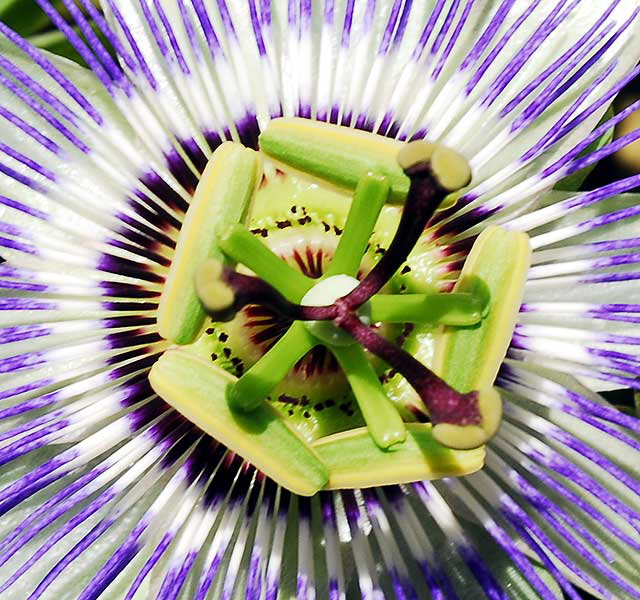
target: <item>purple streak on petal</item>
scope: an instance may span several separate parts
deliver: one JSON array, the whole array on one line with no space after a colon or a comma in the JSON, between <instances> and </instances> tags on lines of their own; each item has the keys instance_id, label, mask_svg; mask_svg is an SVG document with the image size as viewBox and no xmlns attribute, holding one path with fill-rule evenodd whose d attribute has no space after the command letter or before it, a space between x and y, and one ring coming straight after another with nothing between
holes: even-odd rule
<instances>
[{"instance_id":1,"label":"purple streak on petal","mask_svg":"<svg viewBox=\"0 0 640 600\"><path fill-rule=\"evenodd\" d=\"M606 283L626 281L636 280L640 280L640 273L615 273L613 274L603 275L599 276L587 277L581 280L581 283L589 284L594 283Z\"/></svg>"},{"instance_id":2,"label":"purple streak on petal","mask_svg":"<svg viewBox=\"0 0 640 600\"><path fill-rule=\"evenodd\" d=\"M107 466L100 466L90 471L64 487L45 502L41 504L32 512L8 535L0 542L0 550L1 554L0 565L5 564L15 553L19 549L19 545L6 552L6 549L16 538L24 536L25 532L29 531L30 526L44 516L47 518L47 523L51 523L70 508L74 506L80 501L88 497L90 493L79 494L71 500L63 501L82 489L88 483L92 481L107 470ZM26 542L37 535L38 531L30 532ZM47 525L38 527L40 532ZM21 545L25 544L21 539Z\"/></svg>"},{"instance_id":3,"label":"purple streak on petal","mask_svg":"<svg viewBox=\"0 0 640 600\"><path fill-rule=\"evenodd\" d=\"M57 179L56 174L27 156L0 142L0 151L3 152L31 169L54 183Z\"/></svg>"},{"instance_id":4,"label":"purple streak on petal","mask_svg":"<svg viewBox=\"0 0 640 600\"><path fill-rule=\"evenodd\" d=\"M114 521L105 519L98 524L59 561L49 572L32 593L29 599L37 600L64 570L79 556L89 549L94 542L106 531L111 527ZM56 532L57 534L69 527L71 520L65 526Z\"/></svg>"},{"instance_id":5,"label":"purple streak on petal","mask_svg":"<svg viewBox=\"0 0 640 600\"><path fill-rule=\"evenodd\" d=\"M614 58L603 73L586 89L580 95L563 115L553 128L526 153L521 157L521 161L539 155L564 137L601 107L608 104L610 99L640 72L640 66L625 76L596 101L592 103L576 117L566 123L569 118L576 111L591 92L605 80L618 63ZM610 129L613 123L620 118L616 114L614 117L595 129L592 133L552 165L559 168L577 156L595 140Z\"/></svg>"},{"instance_id":6,"label":"purple streak on petal","mask_svg":"<svg viewBox=\"0 0 640 600\"><path fill-rule=\"evenodd\" d=\"M524 556L514 543L512 538L507 534L505 530L494 523L484 525L487 531L501 547L506 554L522 573L526 578L528 582L541 597L544 600L557 600L556 594L548 588L546 584L541 579L528 558Z\"/></svg>"},{"instance_id":7,"label":"purple streak on petal","mask_svg":"<svg viewBox=\"0 0 640 600\"><path fill-rule=\"evenodd\" d=\"M260 9L261 19L264 25L270 28L272 21L271 0L260 0Z\"/></svg>"},{"instance_id":8,"label":"purple streak on petal","mask_svg":"<svg viewBox=\"0 0 640 600\"><path fill-rule=\"evenodd\" d=\"M0 172L30 188L41 193L45 194L47 193L47 189L35 180L23 175L14 169L4 164L0 163ZM15 246L11 245L11 241L1 244L6 247L20 249L22 251L29 252L33 254L37 254L36 250L22 250L19 243L17 241Z\"/></svg>"},{"instance_id":9,"label":"purple streak on petal","mask_svg":"<svg viewBox=\"0 0 640 600\"><path fill-rule=\"evenodd\" d=\"M448 12L442 25L435 38L430 50L430 54L434 56L438 53L452 25L460 4L460 0L453 0Z\"/></svg>"},{"instance_id":10,"label":"purple streak on petal","mask_svg":"<svg viewBox=\"0 0 640 600\"><path fill-rule=\"evenodd\" d=\"M0 74L0 83L8 89L25 104L41 117L59 133L63 136L79 149L86 153L89 152L89 147L74 134L59 120L49 112L32 96L28 94L16 84L4 76ZM0 30L2 25L0 21Z\"/></svg>"},{"instance_id":11,"label":"purple streak on petal","mask_svg":"<svg viewBox=\"0 0 640 600\"><path fill-rule=\"evenodd\" d=\"M597 498L614 511L624 515L631 522L635 520L640 520L640 514L628 507L602 485L590 476L568 460L556 453L549 456L532 449L528 454L534 460L544 465L578 485ZM533 472L532 468L528 469Z\"/></svg>"},{"instance_id":12,"label":"purple streak on petal","mask_svg":"<svg viewBox=\"0 0 640 600\"><path fill-rule=\"evenodd\" d=\"M190 75L191 72L186 62L180 45L176 37L170 21L168 18L160 0L153 0L154 6L159 18L166 33L181 71L186 75Z\"/></svg>"},{"instance_id":13,"label":"purple streak on petal","mask_svg":"<svg viewBox=\"0 0 640 600\"><path fill-rule=\"evenodd\" d=\"M69 121L73 124L77 124L77 117L66 105L34 79L4 56L0 56L0 66L8 72L12 77L16 79L30 91L33 95L37 96L57 111L61 116ZM51 150L56 152L60 150Z\"/></svg>"},{"instance_id":14,"label":"purple streak on petal","mask_svg":"<svg viewBox=\"0 0 640 600\"><path fill-rule=\"evenodd\" d=\"M44 135L34 127L19 117L3 107L0 107L0 116L2 117L20 129L54 154L61 154L62 150L59 145L48 137Z\"/></svg>"},{"instance_id":15,"label":"purple streak on petal","mask_svg":"<svg viewBox=\"0 0 640 600\"><path fill-rule=\"evenodd\" d=\"M200 576L200 582L194 598L194 600L205 600L208 592L211 586L222 561L224 549L222 551L218 551L215 556L204 577ZM267 599L269 596L269 592L267 589Z\"/></svg>"},{"instance_id":16,"label":"purple streak on petal","mask_svg":"<svg viewBox=\"0 0 640 600\"><path fill-rule=\"evenodd\" d=\"M330 26L334 25L335 11L335 0L325 0L324 9L323 15L324 23Z\"/></svg>"},{"instance_id":17,"label":"purple streak on petal","mask_svg":"<svg viewBox=\"0 0 640 600\"><path fill-rule=\"evenodd\" d=\"M102 117L88 100L70 80L50 61L42 54L42 52L30 44L0 21L0 33L4 34L11 41L31 58L71 96L98 125L102 125L104 121Z\"/></svg>"},{"instance_id":18,"label":"purple streak on petal","mask_svg":"<svg viewBox=\"0 0 640 600\"><path fill-rule=\"evenodd\" d=\"M432 9L428 19L422 32L417 44L412 53L411 58L414 61L418 61L424 50L427 44L446 3L446 0L436 0L436 3Z\"/></svg>"},{"instance_id":19,"label":"purple streak on petal","mask_svg":"<svg viewBox=\"0 0 640 600\"><path fill-rule=\"evenodd\" d=\"M78 0L84 10L98 27L112 47L116 50L117 54L125 63L130 70L135 73L139 70L132 56L124 47L120 39L112 28L108 24L101 11L98 10L93 0Z\"/></svg>"},{"instance_id":20,"label":"purple streak on petal","mask_svg":"<svg viewBox=\"0 0 640 600\"><path fill-rule=\"evenodd\" d=\"M616 256L608 256L601 258L594 258L591 264L595 269L602 269L608 267L616 267L622 265L633 265L640 261L640 254L633 253L631 254L620 254Z\"/></svg>"},{"instance_id":21,"label":"purple streak on petal","mask_svg":"<svg viewBox=\"0 0 640 600\"><path fill-rule=\"evenodd\" d=\"M345 14L343 27L341 37L341 46L344 48L348 48L350 44L351 31L353 22L354 10L354 4L355 0L347 0L347 4L345 10Z\"/></svg>"},{"instance_id":22,"label":"purple streak on petal","mask_svg":"<svg viewBox=\"0 0 640 600\"><path fill-rule=\"evenodd\" d=\"M615 153L640 138L640 128L621 137L584 157L572 161L567 166L563 168L563 172L567 175L574 173L590 165L598 162L608 156ZM562 164L566 163L569 156L564 157L549 167L543 170L541 174L543 178L554 173Z\"/></svg>"},{"instance_id":23,"label":"purple streak on petal","mask_svg":"<svg viewBox=\"0 0 640 600\"><path fill-rule=\"evenodd\" d=\"M112 57L107 49L96 34L83 13L72 0L63 0L64 5L71 15L84 35L93 51L104 66L113 80L121 84L124 88L128 87L129 83L126 79L121 68Z\"/></svg>"},{"instance_id":24,"label":"purple streak on petal","mask_svg":"<svg viewBox=\"0 0 640 600\"><path fill-rule=\"evenodd\" d=\"M312 19L313 13L313 4L312 0L300 0L300 11L301 29L303 33L309 32L311 28Z\"/></svg>"},{"instance_id":25,"label":"purple streak on petal","mask_svg":"<svg viewBox=\"0 0 640 600\"><path fill-rule=\"evenodd\" d=\"M570 4L566 6L568 0L560 0L543 21L533 34L529 37L524 46L505 67L488 88L481 103L483 107L491 106L509 84L548 37L565 21L567 17L582 0L571 0Z\"/></svg>"},{"instance_id":26,"label":"purple streak on petal","mask_svg":"<svg viewBox=\"0 0 640 600\"><path fill-rule=\"evenodd\" d=\"M51 328L41 325L22 325L20 326L11 326L0 329L0 344L10 343L51 335L52 331Z\"/></svg>"},{"instance_id":27,"label":"purple streak on petal","mask_svg":"<svg viewBox=\"0 0 640 600\"><path fill-rule=\"evenodd\" d=\"M140 68L151 88L155 91L157 90L157 82L144 57L138 45L132 32L114 0L107 0L108 5L123 33L135 57Z\"/></svg>"},{"instance_id":28,"label":"purple streak on petal","mask_svg":"<svg viewBox=\"0 0 640 600\"><path fill-rule=\"evenodd\" d=\"M500 113L501 118L506 116L511 112L526 98L555 72L566 64L569 59L581 50L588 41L602 25L610 15L614 8L619 4L620 0L614 0L589 30L561 56L545 69L536 77L512 100L504 107Z\"/></svg>"},{"instance_id":29,"label":"purple streak on petal","mask_svg":"<svg viewBox=\"0 0 640 600\"><path fill-rule=\"evenodd\" d=\"M491 20L461 64L458 70L463 71L467 69L473 64L477 62L495 37L498 31L504 22L516 0L503 0L502 4L498 7Z\"/></svg>"},{"instance_id":30,"label":"purple streak on petal","mask_svg":"<svg viewBox=\"0 0 640 600\"><path fill-rule=\"evenodd\" d=\"M392 587L394 591L395 597L398 600L418 600L418 594L410 581L405 577L403 578L395 567L391 567L388 571L389 578L391 579Z\"/></svg>"},{"instance_id":31,"label":"purple streak on petal","mask_svg":"<svg viewBox=\"0 0 640 600\"><path fill-rule=\"evenodd\" d=\"M1 233L17 237L27 237L32 240L31 235L20 228L9 223L0 222L0 233ZM0 275L7 277L26 277L31 279L34 277L28 277L27 271L14 268L4 264L0 266ZM0 148L2 145L0 142Z\"/></svg>"},{"instance_id":32,"label":"purple streak on petal","mask_svg":"<svg viewBox=\"0 0 640 600\"><path fill-rule=\"evenodd\" d=\"M11 438L21 433L24 433L32 429L35 429L45 424L60 418L65 415L65 411L61 410L56 411L52 411L38 418L35 418L20 425L4 431L0 435L0 442ZM21 440L26 438L22 437Z\"/></svg>"},{"instance_id":33,"label":"purple streak on petal","mask_svg":"<svg viewBox=\"0 0 640 600\"><path fill-rule=\"evenodd\" d=\"M586 246L599 252L606 252L614 250L623 249L636 248L640 247L640 236L634 238L630 238L614 240L607 240L586 244ZM609 213L597 218L603 220L603 224L609 224L619 220L635 216L640 213L640 206L635 206L613 213ZM626 312L639 312L640 305L631 305L627 304L621 306L626 307L621 311ZM630 311L628 307L633 307ZM588 222L593 222L593 219Z\"/></svg>"},{"instance_id":34,"label":"purple streak on petal","mask_svg":"<svg viewBox=\"0 0 640 600\"><path fill-rule=\"evenodd\" d=\"M478 552L473 547L463 545L458 547L458 552L477 580L479 582L488 598L492 600L509 600L508 596L501 587L487 567Z\"/></svg>"},{"instance_id":35,"label":"purple streak on petal","mask_svg":"<svg viewBox=\"0 0 640 600\"><path fill-rule=\"evenodd\" d=\"M138 543L140 537L148 527L149 523L144 517L137 524L120 546L109 558L82 591L78 599L79 600L97 599L100 595L108 586L124 569L133 559L141 549L142 545Z\"/></svg>"},{"instance_id":36,"label":"purple streak on petal","mask_svg":"<svg viewBox=\"0 0 640 600\"><path fill-rule=\"evenodd\" d=\"M37 366L44 364L46 362L44 353L40 352L30 352L0 359L0 373L14 372L14 371Z\"/></svg>"},{"instance_id":37,"label":"purple streak on petal","mask_svg":"<svg viewBox=\"0 0 640 600\"><path fill-rule=\"evenodd\" d=\"M263 581L261 565L261 557L260 553L254 550L251 555L248 568L246 589L245 590L245 598L259 598L263 587Z\"/></svg>"},{"instance_id":38,"label":"purple streak on petal","mask_svg":"<svg viewBox=\"0 0 640 600\"><path fill-rule=\"evenodd\" d=\"M156 43L161 55L167 59L167 61L171 61L173 58L170 53L169 48L165 41L163 33L155 19L151 11L147 0L139 0L141 9L150 31L151 35Z\"/></svg>"},{"instance_id":39,"label":"purple streak on petal","mask_svg":"<svg viewBox=\"0 0 640 600\"><path fill-rule=\"evenodd\" d=\"M9 299L0 298L0 310L6 310L10 311L19 310L54 310L58 308L58 306L55 302L35 300L31 298L7 298ZM0 391L0 399L3 399L3 393Z\"/></svg>"},{"instance_id":40,"label":"purple streak on petal","mask_svg":"<svg viewBox=\"0 0 640 600\"><path fill-rule=\"evenodd\" d=\"M11 578L0 587L0 593L9 586L23 574L56 543L107 503L118 495L110 489L91 502L89 506L56 530L47 540L45 544L19 569L13 573ZM28 531L26 535L22 535L17 544L14 545L3 559L4 562L22 548L67 511L75 507L83 500L89 497L91 493L85 493L74 496L46 513L45 518L39 521Z\"/></svg>"},{"instance_id":41,"label":"purple streak on petal","mask_svg":"<svg viewBox=\"0 0 640 600\"><path fill-rule=\"evenodd\" d=\"M51 20L55 24L56 28L62 32L74 48L106 88L110 90L114 82L113 78L105 69L82 39L51 5L48 0L35 0L43 11Z\"/></svg>"},{"instance_id":42,"label":"purple streak on petal","mask_svg":"<svg viewBox=\"0 0 640 600\"><path fill-rule=\"evenodd\" d=\"M512 477L531 506L564 538L571 541L572 546L577 547L580 543L559 519L555 515L567 523L571 529L577 533L590 543L596 551L603 555L607 561L614 562L614 558L607 548L576 519L555 503L547 495L542 493L525 478L513 472ZM597 559L590 553L589 562L594 563Z\"/></svg>"},{"instance_id":43,"label":"purple streak on petal","mask_svg":"<svg viewBox=\"0 0 640 600\"><path fill-rule=\"evenodd\" d=\"M564 83L556 92L555 99L572 87L585 73L589 73L593 66L602 61L604 55L607 51L634 22L640 12L640 8L635 10L633 14L629 18L607 41L601 48Z\"/></svg>"},{"instance_id":44,"label":"purple streak on petal","mask_svg":"<svg viewBox=\"0 0 640 600\"><path fill-rule=\"evenodd\" d=\"M402 0L395 0L388 18L378 50L378 55L385 55L388 53L391 46L392 37L396 27L402 3Z\"/></svg>"},{"instance_id":45,"label":"purple streak on petal","mask_svg":"<svg viewBox=\"0 0 640 600\"><path fill-rule=\"evenodd\" d=\"M550 560L546 551L540 546L523 525L520 513L524 513L526 520L528 516L511 502L509 503L510 508L502 511L506 518L523 538L527 544L538 556L542 562L571 600L581 600L573 587L566 579L554 563ZM512 506L519 512L514 514Z\"/></svg>"},{"instance_id":46,"label":"purple streak on petal","mask_svg":"<svg viewBox=\"0 0 640 600\"><path fill-rule=\"evenodd\" d=\"M535 98L512 122L510 126L510 132L513 133L520 131L532 123L564 93L568 89L567 85L569 82L575 83L574 75L562 84L564 79L578 64L604 37L610 31L607 28L592 40L585 42L579 50L572 56L567 58L563 67L559 70L557 74L551 78L545 89L537 93ZM591 66L588 61L579 70L588 70ZM600 56L600 50L595 55L591 60L597 60Z\"/></svg>"},{"instance_id":47,"label":"purple streak on petal","mask_svg":"<svg viewBox=\"0 0 640 600\"><path fill-rule=\"evenodd\" d=\"M533 465L528 468L529 472L542 482L552 489L568 502L576 506L590 518L595 523L619 539L633 548L640 550L640 541L631 537L625 532L621 530L583 498L560 482L551 477L539 467Z\"/></svg>"},{"instance_id":48,"label":"purple streak on petal","mask_svg":"<svg viewBox=\"0 0 640 600\"><path fill-rule=\"evenodd\" d=\"M55 433L69 426L70 421L61 421L45 427L40 430L28 435L24 436L19 440L11 444L4 446L0 452L0 466L4 465L49 443L51 434Z\"/></svg>"},{"instance_id":49,"label":"purple streak on petal","mask_svg":"<svg viewBox=\"0 0 640 600\"><path fill-rule=\"evenodd\" d=\"M256 0L249 0L248 6L249 4L250 17L255 38L259 53L261 57L267 56L266 49L263 36L262 35L262 25L259 17L257 13L256 4Z\"/></svg>"},{"instance_id":50,"label":"purple streak on petal","mask_svg":"<svg viewBox=\"0 0 640 600\"><path fill-rule=\"evenodd\" d=\"M609 474L615 479L627 487L636 494L640 496L640 483L637 481L625 471L606 458L588 445L568 433L557 428L555 428L548 434L552 437L581 455L585 457ZM640 521L640 513L635 517Z\"/></svg>"},{"instance_id":51,"label":"purple streak on petal","mask_svg":"<svg viewBox=\"0 0 640 600\"><path fill-rule=\"evenodd\" d=\"M367 34L371 29L375 20L377 0L368 0L366 9L363 21L363 36Z\"/></svg>"},{"instance_id":52,"label":"purple streak on petal","mask_svg":"<svg viewBox=\"0 0 640 600\"><path fill-rule=\"evenodd\" d=\"M185 557L179 569L176 570L173 579L171 587L169 590L165 600L176 600L180 592L187 580L187 578L195 562L198 555L198 551L190 551ZM252 596L247 593L246 598L251 598Z\"/></svg>"},{"instance_id":53,"label":"purple streak on petal","mask_svg":"<svg viewBox=\"0 0 640 600\"><path fill-rule=\"evenodd\" d=\"M0 410L0 419L11 417L32 410L53 404L56 398L47 395L19 404ZM43 379L16 387L3 390L0 394L0 400L11 398L37 389L46 387L54 383L54 379ZM29 403L35 403L30 407ZM51 396L54 396L54 392ZM18 407L24 407L23 409Z\"/></svg>"},{"instance_id":54,"label":"purple streak on petal","mask_svg":"<svg viewBox=\"0 0 640 600\"><path fill-rule=\"evenodd\" d=\"M192 4L202 28L212 57L215 59L219 53L224 57L220 43L209 18L208 12L202 0L192 0Z\"/></svg>"},{"instance_id":55,"label":"purple streak on petal","mask_svg":"<svg viewBox=\"0 0 640 600\"><path fill-rule=\"evenodd\" d=\"M0 514L4 514L8 509L5 505L8 499L12 507L53 481L62 477L66 473L60 472L51 476L52 472L59 469L78 456L77 450L71 449L60 454L37 467L13 483L7 486L0 491L0 501L2 508Z\"/></svg>"},{"instance_id":56,"label":"purple streak on petal","mask_svg":"<svg viewBox=\"0 0 640 600\"><path fill-rule=\"evenodd\" d=\"M486 72L494 62L496 58L517 32L526 19L536 10L542 0L534 0L518 17L505 33L497 44L485 58L467 84L465 90L467 97L482 80Z\"/></svg>"},{"instance_id":57,"label":"purple streak on petal","mask_svg":"<svg viewBox=\"0 0 640 600\"><path fill-rule=\"evenodd\" d=\"M232 19L227 6L225 0L217 0L217 4L223 25L228 35L233 39L237 39L237 34L234 27Z\"/></svg>"},{"instance_id":58,"label":"purple streak on petal","mask_svg":"<svg viewBox=\"0 0 640 600\"><path fill-rule=\"evenodd\" d=\"M201 58L201 53L197 35L195 29L187 8L183 0L178 0L178 5L180 12L182 21L184 25L187 37L194 53L195 58L198 62Z\"/></svg>"},{"instance_id":59,"label":"purple streak on petal","mask_svg":"<svg viewBox=\"0 0 640 600\"><path fill-rule=\"evenodd\" d=\"M297 4L297 0L288 0L287 5L287 19L290 30L298 31L298 21Z\"/></svg>"},{"instance_id":60,"label":"purple streak on petal","mask_svg":"<svg viewBox=\"0 0 640 600\"><path fill-rule=\"evenodd\" d=\"M433 70L431 76L433 80L437 80L441 73L446 61L450 55L467 21L475 0L467 0L467 3L464 8L461 16L451 36L443 53L439 58L436 66Z\"/></svg>"},{"instance_id":61,"label":"purple streak on petal","mask_svg":"<svg viewBox=\"0 0 640 600\"><path fill-rule=\"evenodd\" d=\"M417 564L423 576L428 587L430 593L433 600L458 600L458 596L455 591L446 574L442 569L434 568L423 560Z\"/></svg>"},{"instance_id":62,"label":"purple streak on petal","mask_svg":"<svg viewBox=\"0 0 640 600\"><path fill-rule=\"evenodd\" d=\"M403 38L406 31L406 27L410 16L413 5L413 0L405 0L404 6L400 18L393 40L393 48L397 48L401 43Z\"/></svg>"}]
</instances>

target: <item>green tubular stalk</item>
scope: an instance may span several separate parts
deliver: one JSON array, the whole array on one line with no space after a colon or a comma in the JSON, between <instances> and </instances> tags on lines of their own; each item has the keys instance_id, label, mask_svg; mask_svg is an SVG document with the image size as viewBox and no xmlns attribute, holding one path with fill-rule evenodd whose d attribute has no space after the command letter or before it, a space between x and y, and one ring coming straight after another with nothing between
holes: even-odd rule
<instances>
[{"instance_id":1,"label":"green tubular stalk","mask_svg":"<svg viewBox=\"0 0 640 600\"><path fill-rule=\"evenodd\" d=\"M406 435L405 426L396 407L383 390L382 386L363 349L358 345L329 347L346 375L366 423L370 435L379 447L385 449L405 441Z\"/></svg>"},{"instance_id":2,"label":"green tubular stalk","mask_svg":"<svg viewBox=\"0 0 640 600\"><path fill-rule=\"evenodd\" d=\"M253 271L256 275L276 289L286 298L292 302L297 303L316 282L312 279L308 278L285 262L277 256L257 238L243 227L239 225L229 229L221 239L220 246L224 253L235 261L244 265Z\"/></svg>"}]
</instances>

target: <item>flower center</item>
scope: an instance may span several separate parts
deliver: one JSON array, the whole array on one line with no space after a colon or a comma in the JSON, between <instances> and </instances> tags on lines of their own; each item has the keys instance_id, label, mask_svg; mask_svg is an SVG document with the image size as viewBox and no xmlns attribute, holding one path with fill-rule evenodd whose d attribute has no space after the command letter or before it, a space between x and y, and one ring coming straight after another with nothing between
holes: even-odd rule
<instances>
[{"instance_id":1,"label":"flower center","mask_svg":"<svg viewBox=\"0 0 640 600\"><path fill-rule=\"evenodd\" d=\"M320 307L335 304L337 300L355 290L360 283L355 277L343 274L337 274L329 277L319 282L307 292L301 301L301 306ZM312 320L305 322L306 327L317 339L330 346L349 346L355 344L356 340L345 331L340 329L334 322L323 320L316 321ZM358 313L360 321L367 326L371 324L371 303L367 302L359 307Z\"/></svg>"},{"instance_id":2,"label":"flower center","mask_svg":"<svg viewBox=\"0 0 640 600\"><path fill-rule=\"evenodd\" d=\"M226 321L250 304L266 307L292 323L279 340L235 381L220 380L226 405L220 414L205 417L193 398L185 403L185 394L169 386L166 374L177 359L165 356L149 377L157 392L195 422L292 490L346 485L338 447L355 445L368 456L353 471L370 468L370 485L396 483L405 478L383 479L375 466L390 449L414 462L428 439L453 453L470 452L468 464L477 468L477 449L495 433L500 419L500 397L491 386L512 334L528 264L528 241L524 235L493 228L484 232L475 243L452 294L411 294L392 296L380 293L403 264L446 195L469 184L471 175L465 159L450 149L423 141L403 144L343 128L296 119L275 120L261 137L261 150L273 158L335 185L354 188L352 204L337 248L322 281L313 281L290 267L242 226L260 174L256 153L232 144L222 144L209 164L186 217L159 310L160 332L180 345L194 340L207 312L214 320ZM350 385L365 425L305 446L301 438L294 443L287 433L291 450L288 457L271 451L285 439L265 424L258 434L238 425L242 414L269 417L264 411L267 398L297 362L319 344L332 353ZM458 377L455 387L370 326L370 321L445 324L434 357L441 373L472 372L473 377ZM430 423L411 425L386 394L365 350L381 359L407 381L423 403ZM381 259L359 281L356 276L384 203L405 198L397 230ZM282 472L292 459L315 475L312 481L304 476L293 486ZM197 373L205 363L195 362L185 377L211 379L212 373ZM244 264L254 275L234 270L233 264ZM437 469L426 470L417 478L430 478ZM319 486L317 479L325 468L327 480ZM332 473L340 472L339 484L332 483ZM496 262L487 268L487 257Z\"/></svg>"}]
</instances>

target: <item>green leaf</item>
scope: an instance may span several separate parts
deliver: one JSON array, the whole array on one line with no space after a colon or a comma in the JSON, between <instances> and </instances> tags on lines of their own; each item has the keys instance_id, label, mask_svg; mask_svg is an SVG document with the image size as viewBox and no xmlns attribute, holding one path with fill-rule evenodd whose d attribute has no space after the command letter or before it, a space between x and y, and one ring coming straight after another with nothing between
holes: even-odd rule
<instances>
[{"instance_id":1,"label":"green leaf","mask_svg":"<svg viewBox=\"0 0 640 600\"><path fill-rule=\"evenodd\" d=\"M594 163L572 174L558 182L554 187L555 190L564 191L578 191L598 163ZM590 154L600 149L612 141L614 133L614 128L611 128L589 145L580 155L582 157ZM614 116L614 109L611 105L601 120L599 124L600 125L610 119Z\"/></svg>"}]
</instances>

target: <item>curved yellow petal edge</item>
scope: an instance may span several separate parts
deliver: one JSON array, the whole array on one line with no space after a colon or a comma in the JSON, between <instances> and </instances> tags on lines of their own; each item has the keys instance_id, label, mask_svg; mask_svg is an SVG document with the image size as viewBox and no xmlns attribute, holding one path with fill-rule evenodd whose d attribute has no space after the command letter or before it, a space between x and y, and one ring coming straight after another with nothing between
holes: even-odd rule
<instances>
[{"instance_id":1,"label":"curved yellow petal edge","mask_svg":"<svg viewBox=\"0 0 640 600\"><path fill-rule=\"evenodd\" d=\"M165 352L152 368L149 377L150 384L159 396L193 423L254 465L266 475L293 492L305 496L311 496L324 487L328 481L328 472L316 453L280 416L270 405L263 403L250 413L232 412L227 401L227 390L237 379L223 370L188 352L178 349Z\"/></svg>"},{"instance_id":2,"label":"curved yellow petal edge","mask_svg":"<svg viewBox=\"0 0 640 600\"><path fill-rule=\"evenodd\" d=\"M244 221L256 188L260 181L262 171L260 157L258 153L237 143L225 142L218 147L207 164L193 197L182 226L168 275L163 288L157 315L160 336L172 342L181 345L192 343L201 332L206 316L195 288L195 278L198 267L208 258L223 258L217 247L220 236L232 225Z\"/></svg>"},{"instance_id":3,"label":"curved yellow petal edge","mask_svg":"<svg viewBox=\"0 0 640 600\"><path fill-rule=\"evenodd\" d=\"M434 438L432 424L408 423L406 427L407 435L404 443L393 446L390 450L382 451L371 438L366 428L360 428L336 434L319 439L311 445L329 470L329 479L326 489L362 488L442 478L442 477L467 475L477 471L483 467L485 458L485 448L481 447L469 450L455 450L443 446Z\"/></svg>"},{"instance_id":4,"label":"curved yellow petal edge","mask_svg":"<svg viewBox=\"0 0 640 600\"><path fill-rule=\"evenodd\" d=\"M479 235L465 263L453 291L490 295L490 311L479 324L468 327L444 327L436 345L433 367L435 372L460 393L478 390L479 396L478 405L482 420L480 424L463 426L445 423L437 424L434 428L433 436L444 444L453 448L470 448L486 442L498 429L502 412L500 395L492 386L508 349L524 294L524 289L531 258L531 250L528 236L524 233L491 225Z\"/></svg>"}]
</instances>

